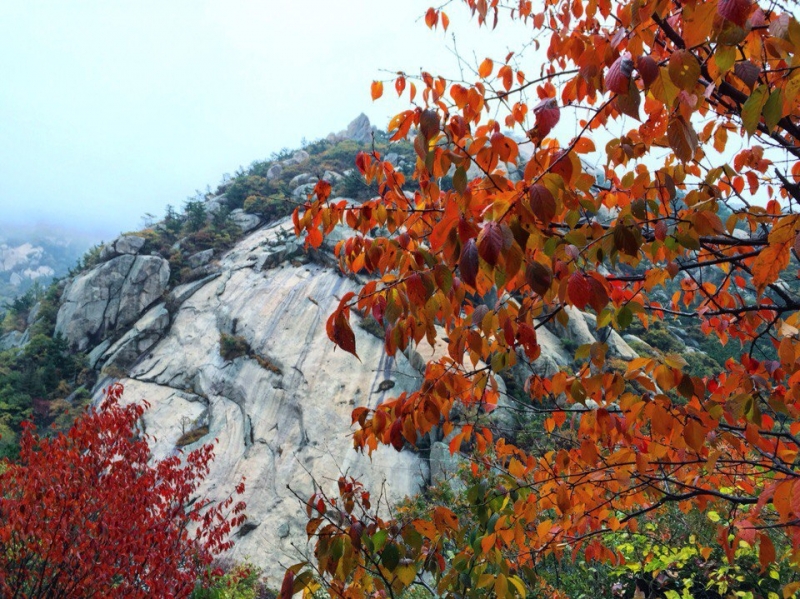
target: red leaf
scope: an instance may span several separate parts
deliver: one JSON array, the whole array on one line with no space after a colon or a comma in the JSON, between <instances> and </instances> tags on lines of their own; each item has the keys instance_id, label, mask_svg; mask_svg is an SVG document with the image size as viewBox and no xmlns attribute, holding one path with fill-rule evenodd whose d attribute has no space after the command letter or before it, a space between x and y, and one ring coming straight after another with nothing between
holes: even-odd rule
<instances>
[{"instance_id":1,"label":"red leaf","mask_svg":"<svg viewBox=\"0 0 800 599\"><path fill-rule=\"evenodd\" d=\"M693 158L694 152L698 145L698 140L697 135L689 123L688 123L680 116L670 120L667 133L669 143L677 158L683 162L688 162Z\"/></svg>"},{"instance_id":2,"label":"red leaf","mask_svg":"<svg viewBox=\"0 0 800 599\"><path fill-rule=\"evenodd\" d=\"M489 221L482 229L478 237L478 254L491 266L496 266L503 244L503 234L497 222Z\"/></svg>"},{"instance_id":3,"label":"red leaf","mask_svg":"<svg viewBox=\"0 0 800 599\"><path fill-rule=\"evenodd\" d=\"M536 331L532 327L525 323L521 323L518 328L517 335L518 342L522 345L529 360L535 360L540 353L540 348L537 341Z\"/></svg>"},{"instance_id":4,"label":"red leaf","mask_svg":"<svg viewBox=\"0 0 800 599\"><path fill-rule=\"evenodd\" d=\"M628 94L629 90L630 79L634 65L633 61L629 55L621 55L611 66L605 78L606 88L610 91L620 94Z\"/></svg>"},{"instance_id":5,"label":"red leaf","mask_svg":"<svg viewBox=\"0 0 800 599\"><path fill-rule=\"evenodd\" d=\"M357 358L355 336L343 311L337 311L330 317L333 318L331 339L334 343L345 351L352 354Z\"/></svg>"},{"instance_id":6,"label":"red leaf","mask_svg":"<svg viewBox=\"0 0 800 599\"><path fill-rule=\"evenodd\" d=\"M420 130L427 141L433 138L439 133L440 127L440 120L437 111L433 110L424 110L420 116Z\"/></svg>"},{"instance_id":7,"label":"red leaf","mask_svg":"<svg viewBox=\"0 0 800 599\"><path fill-rule=\"evenodd\" d=\"M434 8L429 8L425 15L425 23L428 27L428 29L433 29L436 25L439 20L439 16Z\"/></svg>"},{"instance_id":8,"label":"red leaf","mask_svg":"<svg viewBox=\"0 0 800 599\"><path fill-rule=\"evenodd\" d=\"M543 297L549 290L551 286L553 278L552 273L548 267L538 262L533 261L528 264L526 268L525 277L526 281L533 291Z\"/></svg>"},{"instance_id":9,"label":"red leaf","mask_svg":"<svg viewBox=\"0 0 800 599\"><path fill-rule=\"evenodd\" d=\"M556 210L556 203L552 194L546 186L537 183L530 188L528 196L530 209L543 225L549 225L555 216Z\"/></svg>"},{"instance_id":10,"label":"red leaf","mask_svg":"<svg viewBox=\"0 0 800 599\"><path fill-rule=\"evenodd\" d=\"M637 61L637 69L641 77L645 87L649 87L657 78L659 74L659 69L655 60L649 56L641 56Z\"/></svg>"},{"instance_id":11,"label":"red leaf","mask_svg":"<svg viewBox=\"0 0 800 599\"><path fill-rule=\"evenodd\" d=\"M589 305L599 314L608 303L609 299L607 292L604 286L600 281L593 277L589 277L588 281L590 289Z\"/></svg>"},{"instance_id":12,"label":"red leaf","mask_svg":"<svg viewBox=\"0 0 800 599\"><path fill-rule=\"evenodd\" d=\"M533 110L536 120L536 126L540 135L543 137L547 135L560 120L560 111L557 102L554 98L548 98L541 101Z\"/></svg>"},{"instance_id":13,"label":"red leaf","mask_svg":"<svg viewBox=\"0 0 800 599\"><path fill-rule=\"evenodd\" d=\"M476 288L476 281L479 264L479 258L478 249L475 243L474 239L469 239L463 246L459 261L459 268L462 281L471 286Z\"/></svg>"},{"instance_id":14,"label":"red leaf","mask_svg":"<svg viewBox=\"0 0 800 599\"><path fill-rule=\"evenodd\" d=\"M293 595L294 574L291 570L287 570L284 576L279 595L279 599L291 599Z\"/></svg>"},{"instance_id":15,"label":"red leaf","mask_svg":"<svg viewBox=\"0 0 800 599\"><path fill-rule=\"evenodd\" d=\"M718 14L724 18L734 23L740 27L744 28L752 6L750 0L719 0L717 7Z\"/></svg>"},{"instance_id":16,"label":"red leaf","mask_svg":"<svg viewBox=\"0 0 800 599\"><path fill-rule=\"evenodd\" d=\"M395 81L395 88L398 96L401 96L406 86L406 82L405 77L401 75Z\"/></svg>"},{"instance_id":17,"label":"red leaf","mask_svg":"<svg viewBox=\"0 0 800 599\"><path fill-rule=\"evenodd\" d=\"M590 301L592 289L589 281L586 276L581 271L576 271L570 278L568 282L567 291L570 302L579 309L583 310Z\"/></svg>"},{"instance_id":18,"label":"red leaf","mask_svg":"<svg viewBox=\"0 0 800 599\"><path fill-rule=\"evenodd\" d=\"M390 442L394 448L398 451L402 450L404 445L403 428L403 423L401 419L397 418L393 423L390 429L389 438L390 436Z\"/></svg>"}]
</instances>

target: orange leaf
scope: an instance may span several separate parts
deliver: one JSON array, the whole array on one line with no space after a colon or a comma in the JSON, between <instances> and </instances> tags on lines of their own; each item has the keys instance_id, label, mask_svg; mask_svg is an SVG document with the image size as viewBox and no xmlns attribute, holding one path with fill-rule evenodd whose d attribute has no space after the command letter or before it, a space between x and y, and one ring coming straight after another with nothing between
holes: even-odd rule
<instances>
[{"instance_id":1,"label":"orange leaf","mask_svg":"<svg viewBox=\"0 0 800 599\"><path fill-rule=\"evenodd\" d=\"M493 62L490 58L486 58L479 67L478 73L481 78L485 79L490 76L493 70Z\"/></svg>"},{"instance_id":2,"label":"orange leaf","mask_svg":"<svg viewBox=\"0 0 800 599\"><path fill-rule=\"evenodd\" d=\"M789 265L790 255L790 242L768 245L756 258L752 265L753 277L753 283L759 292L762 292L767 285L776 281L783 270Z\"/></svg>"},{"instance_id":3,"label":"orange leaf","mask_svg":"<svg viewBox=\"0 0 800 599\"><path fill-rule=\"evenodd\" d=\"M438 21L438 16L437 11L433 8L429 8L426 13L425 18L425 22L427 26L431 29L435 27Z\"/></svg>"},{"instance_id":4,"label":"orange leaf","mask_svg":"<svg viewBox=\"0 0 800 599\"><path fill-rule=\"evenodd\" d=\"M382 96L383 92L383 83L380 81L373 81L371 87L371 91L372 101L376 100Z\"/></svg>"},{"instance_id":5,"label":"orange leaf","mask_svg":"<svg viewBox=\"0 0 800 599\"><path fill-rule=\"evenodd\" d=\"M584 154L589 153L595 151L595 146L594 142L590 139L586 137L581 137L575 142L574 147L575 152Z\"/></svg>"}]
</instances>

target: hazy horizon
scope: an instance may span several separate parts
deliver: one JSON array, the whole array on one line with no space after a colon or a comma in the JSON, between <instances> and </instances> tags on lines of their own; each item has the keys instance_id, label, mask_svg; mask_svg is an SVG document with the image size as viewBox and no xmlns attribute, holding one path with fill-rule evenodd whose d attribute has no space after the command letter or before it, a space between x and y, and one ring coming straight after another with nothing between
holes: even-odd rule
<instances>
[{"instance_id":1,"label":"hazy horizon","mask_svg":"<svg viewBox=\"0 0 800 599\"><path fill-rule=\"evenodd\" d=\"M5 75L0 101L0 218L7 227L41 223L87 231L104 238L139 227L145 212L161 217L167 204L179 206L197 190L216 187L223 176L286 147L298 148L304 138L311 141L340 130L363 111L375 125L384 129L390 117L407 106L407 96L399 102L388 81L384 98L373 104L368 93L372 79L390 79L398 69L416 75L422 66L434 73L458 74L458 64L451 51L453 31L457 32L458 48L472 64L475 55L502 57L515 40L494 38L486 28L479 30L462 5L450 6L451 32L429 31L421 19L431 0L355 0L335 6L322 0L276 6L265 1L177 0L164 4L152 0L109 2L90 0L73 3L8 0L0 5L0 69Z\"/></svg>"}]
</instances>

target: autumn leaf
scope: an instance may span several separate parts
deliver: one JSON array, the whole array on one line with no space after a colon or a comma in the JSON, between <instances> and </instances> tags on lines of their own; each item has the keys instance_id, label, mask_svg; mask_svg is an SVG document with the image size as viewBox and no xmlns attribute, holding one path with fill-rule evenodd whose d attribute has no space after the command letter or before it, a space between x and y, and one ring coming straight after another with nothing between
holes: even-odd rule
<instances>
[{"instance_id":1,"label":"autumn leaf","mask_svg":"<svg viewBox=\"0 0 800 599\"><path fill-rule=\"evenodd\" d=\"M539 220L544 226L552 222L556 212L556 201L549 189L543 184L537 183L530 188L528 195L528 203L531 211Z\"/></svg>"},{"instance_id":2,"label":"autumn leaf","mask_svg":"<svg viewBox=\"0 0 800 599\"><path fill-rule=\"evenodd\" d=\"M780 274L789 264L791 242L778 243L771 244L762 250L756 258L752 266L753 276L753 283L760 293L768 284L776 282Z\"/></svg>"},{"instance_id":3,"label":"autumn leaf","mask_svg":"<svg viewBox=\"0 0 800 599\"><path fill-rule=\"evenodd\" d=\"M592 289L588 278L581 271L575 271L570 277L568 281L567 291L570 302L579 309L583 310L590 301Z\"/></svg>"},{"instance_id":4,"label":"autumn leaf","mask_svg":"<svg viewBox=\"0 0 800 599\"><path fill-rule=\"evenodd\" d=\"M741 28L745 27L752 5L750 0L719 0L717 7L718 14L724 18L734 23Z\"/></svg>"},{"instance_id":5,"label":"autumn leaf","mask_svg":"<svg viewBox=\"0 0 800 599\"><path fill-rule=\"evenodd\" d=\"M383 93L383 83L380 81L373 81L371 88L371 96L373 101L374 101L381 97Z\"/></svg>"},{"instance_id":6,"label":"autumn leaf","mask_svg":"<svg viewBox=\"0 0 800 599\"><path fill-rule=\"evenodd\" d=\"M700 65L692 53L686 50L680 50L673 53L669 60L668 72L671 79L676 86L685 90L692 90L697 84L700 77Z\"/></svg>"},{"instance_id":7,"label":"autumn leaf","mask_svg":"<svg viewBox=\"0 0 800 599\"><path fill-rule=\"evenodd\" d=\"M479 263L478 258L479 258L478 249L473 239L469 239L464 245L459 260L459 272L463 281L472 287L476 287L476 281Z\"/></svg>"},{"instance_id":8,"label":"autumn leaf","mask_svg":"<svg viewBox=\"0 0 800 599\"><path fill-rule=\"evenodd\" d=\"M649 87L658 77L659 73L659 69L655 60L650 56L642 56L637 59L637 69L641 77L645 87Z\"/></svg>"},{"instance_id":9,"label":"autumn leaf","mask_svg":"<svg viewBox=\"0 0 800 599\"><path fill-rule=\"evenodd\" d=\"M610 91L619 94L628 94L634 65L632 58L628 55L622 55L612 64L607 73L605 79L606 88Z\"/></svg>"},{"instance_id":10,"label":"autumn leaf","mask_svg":"<svg viewBox=\"0 0 800 599\"><path fill-rule=\"evenodd\" d=\"M479 76L483 79L488 78L491 74L493 70L493 61L487 57L480 65L478 71Z\"/></svg>"},{"instance_id":11,"label":"autumn leaf","mask_svg":"<svg viewBox=\"0 0 800 599\"><path fill-rule=\"evenodd\" d=\"M536 121L536 126L540 135L543 137L549 134L552 129L560 121L560 110L557 101L551 97L540 102L533 110Z\"/></svg>"},{"instance_id":12,"label":"autumn leaf","mask_svg":"<svg viewBox=\"0 0 800 599\"><path fill-rule=\"evenodd\" d=\"M679 116L671 119L669 123L667 132L670 146L678 159L684 162L690 161L694 157L694 152L698 146L698 141L697 136L691 125L684 120L683 117Z\"/></svg>"},{"instance_id":13,"label":"autumn leaf","mask_svg":"<svg viewBox=\"0 0 800 599\"><path fill-rule=\"evenodd\" d=\"M549 268L539 262L532 261L527 264L525 275L525 280L534 292L543 297L550 289L553 279L553 275Z\"/></svg>"},{"instance_id":14,"label":"autumn leaf","mask_svg":"<svg viewBox=\"0 0 800 599\"><path fill-rule=\"evenodd\" d=\"M331 340L338 346L345 351L352 354L357 358L355 337L348 320L343 311L337 311L328 319L331 324L330 333Z\"/></svg>"},{"instance_id":15,"label":"autumn leaf","mask_svg":"<svg viewBox=\"0 0 800 599\"><path fill-rule=\"evenodd\" d=\"M495 266L497 262L504 244L502 231L497 222L489 221L482 229L478 237L477 242L478 252L479 256L491 266Z\"/></svg>"}]
</instances>

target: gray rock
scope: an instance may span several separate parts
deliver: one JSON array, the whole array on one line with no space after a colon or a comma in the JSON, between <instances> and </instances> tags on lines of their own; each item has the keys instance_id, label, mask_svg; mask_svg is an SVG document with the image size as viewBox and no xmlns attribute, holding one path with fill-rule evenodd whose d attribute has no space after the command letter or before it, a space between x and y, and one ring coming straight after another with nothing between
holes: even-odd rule
<instances>
[{"instance_id":1,"label":"gray rock","mask_svg":"<svg viewBox=\"0 0 800 599\"><path fill-rule=\"evenodd\" d=\"M385 155L385 160L393 164L393 165L397 165L399 159L399 155L395 152L390 152Z\"/></svg>"},{"instance_id":2,"label":"gray rock","mask_svg":"<svg viewBox=\"0 0 800 599\"><path fill-rule=\"evenodd\" d=\"M309 173L302 173L297 175L290 180L289 185L291 188L295 188L301 185L311 182L313 176Z\"/></svg>"},{"instance_id":3,"label":"gray rock","mask_svg":"<svg viewBox=\"0 0 800 599\"><path fill-rule=\"evenodd\" d=\"M101 251L100 258L104 262L114 257L127 254L134 255L138 254L141 249L144 245L146 241L144 238L132 235L123 235L114 241L104 245Z\"/></svg>"},{"instance_id":4,"label":"gray rock","mask_svg":"<svg viewBox=\"0 0 800 599\"><path fill-rule=\"evenodd\" d=\"M298 150L293 156L281 162L284 167L299 165L303 163L308 159L310 155L304 150Z\"/></svg>"},{"instance_id":5,"label":"gray rock","mask_svg":"<svg viewBox=\"0 0 800 599\"><path fill-rule=\"evenodd\" d=\"M362 113L352 121L348 126L343 135L347 139L353 140L363 144L371 141L373 129L368 117Z\"/></svg>"},{"instance_id":6,"label":"gray rock","mask_svg":"<svg viewBox=\"0 0 800 599\"><path fill-rule=\"evenodd\" d=\"M296 266L284 262L294 247L291 220L285 219L251 233L220 258L221 277L200 283L173 314L169 331L135 363L125 385L124 402L146 398L152 406L142 418L156 459L174 455L175 445L182 432L181 422L208 422L210 439L218 439L210 474L200 492L219 501L246 475L247 483L244 497L249 521L260 524L238 539L229 556L265 567L267 575L280 576L280 563L294 563L295 547L306 542L304 508L287 489L287 484L302 497L310 495L315 479L326 492L334 492L340 471L357 477L378 496L385 485L384 497L393 502L419 491L429 478L429 464L420 454L381 447L369 457L353 451L349 415L356 406L374 406L392 396L417 389L422 377L399 352L395 357L386 356L383 342L358 326L353 326L361 362L345 352L333 351L324 328L325 319L345 293L357 288L355 283L334 270L315 263ZM259 360L245 355L228 362L219 355L220 331L243 336ZM254 265L284 256L281 268L257 269ZM396 384L387 390L389 379Z\"/></svg>"},{"instance_id":7,"label":"gray rock","mask_svg":"<svg viewBox=\"0 0 800 599\"><path fill-rule=\"evenodd\" d=\"M280 164L274 164L268 169L267 174L267 179L272 180L280 176L283 170L283 166Z\"/></svg>"},{"instance_id":8,"label":"gray rock","mask_svg":"<svg viewBox=\"0 0 800 599\"><path fill-rule=\"evenodd\" d=\"M435 485L447 484L455 491L463 490L466 486L458 475L458 471L461 466L466 463L464 458L457 454L451 454L447 443L439 442L435 442L431 445L430 454L430 461L431 483Z\"/></svg>"},{"instance_id":9,"label":"gray rock","mask_svg":"<svg viewBox=\"0 0 800 599\"><path fill-rule=\"evenodd\" d=\"M163 303L151 309L139 320L115 343L103 354L104 366L113 365L123 369L128 369L135 363L137 359L157 342L168 327L170 322L170 315Z\"/></svg>"},{"instance_id":10,"label":"gray rock","mask_svg":"<svg viewBox=\"0 0 800 599\"><path fill-rule=\"evenodd\" d=\"M259 226L262 220L257 216L253 214L246 213L241 209L237 209L231 212L230 217L231 221L239 227L244 233L252 230Z\"/></svg>"},{"instance_id":11,"label":"gray rock","mask_svg":"<svg viewBox=\"0 0 800 599\"><path fill-rule=\"evenodd\" d=\"M177 307L185 301L208 282L219 277L221 273L214 273L204 278L181 285L173 289L170 293L167 300L168 304L172 305Z\"/></svg>"},{"instance_id":12,"label":"gray rock","mask_svg":"<svg viewBox=\"0 0 800 599\"><path fill-rule=\"evenodd\" d=\"M89 352L87 357L90 368L95 369L100 362L102 357L108 350L112 343L112 339L107 339L95 347Z\"/></svg>"},{"instance_id":13,"label":"gray rock","mask_svg":"<svg viewBox=\"0 0 800 599\"><path fill-rule=\"evenodd\" d=\"M146 240L141 237L129 235L124 235L117 239L115 245L115 249L118 254L130 254L137 255L144 245Z\"/></svg>"},{"instance_id":14,"label":"gray rock","mask_svg":"<svg viewBox=\"0 0 800 599\"><path fill-rule=\"evenodd\" d=\"M227 198L225 194L220 195L208 199L205 204L205 208L207 215L212 216L216 214L226 206L226 202Z\"/></svg>"},{"instance_id":15,"label":"gray rock","mask_svg":"<svg viewBox=\"0 0 800 599\"><path fill-rule=\"evenodd\" d=\"M611 327L605 327L598 331L597 328L597 321L596 316L584 312L583 316L587 323L595 332L596 337L598 341L602 341L608 345L608 356L614 357L629 361L639 357L638 353L630 347L626 341Z\"/></svg>"},{"instance_id":16,"label":"gray rock","mask_svg":"<svg viewBox=\"0 0 800 599\"><path fill-rule=\"evenodd\" d=\"M32 326L38 319L41 308L41 302L37 302L30 310L27 316L27 320L26 320L28 327Z\"/></svg>"},{"instance_id":17,"label":"gray rock","mask_svg":"<svg viewBox=\"0 0 800 599\"><path fill-rule=\"evenodd\" d=\"M22 347L27 340L27 332L22 332L14 330L0 337L0 351L5 351L11 349Z\"/></svg>"},{"instance_id":18,"label":"gray rock","mask_svg":"<svg viewBox=\"0 0 800 599\"><path fill-rule=\"evenodd\" d=\"M97 344L115 331L123 328L138 320L142 311L161 297L168 284L170 270L168 261L158 256L135 256L126 254L114 258L72 279L67 286L62 297L62 304L58 312L55 330L66 338L72 347L80 351L85 351L93 344Z\"/></svg>"},{"instance_id":19,"label":"gray rock","mask_svg":"<svg viewBox=\"0 0 800 599\"><path fill-rule=\"evenodd\" d=\"M207 264L213 259L214 255L214 249L208 249L203 251L196 253L188 257L187 261L190 268L193 269L203 266Z\"/></svg>"},{"instance_id":20,"label":"gray rock","mask_svg":"<svg viewBox=\"0 0 800 599\"><path fill-rule=\"evenodd\" d=\"M333 171L326 170L323 175L322 179L327 182L333 184L342 179L343 177L342 175Z\"/></svg>"},{"instance_id":21,"label":"gray rock","mask_svg":"<svg viewBox=\"0 0 800 599\"><path fill-rule=\"evenodd\" d=\"M299 198L304 198L313 192L316 185L315 183L306 183L295 188L292 192L292 196Z\"/></svg>"}]
</instances>

